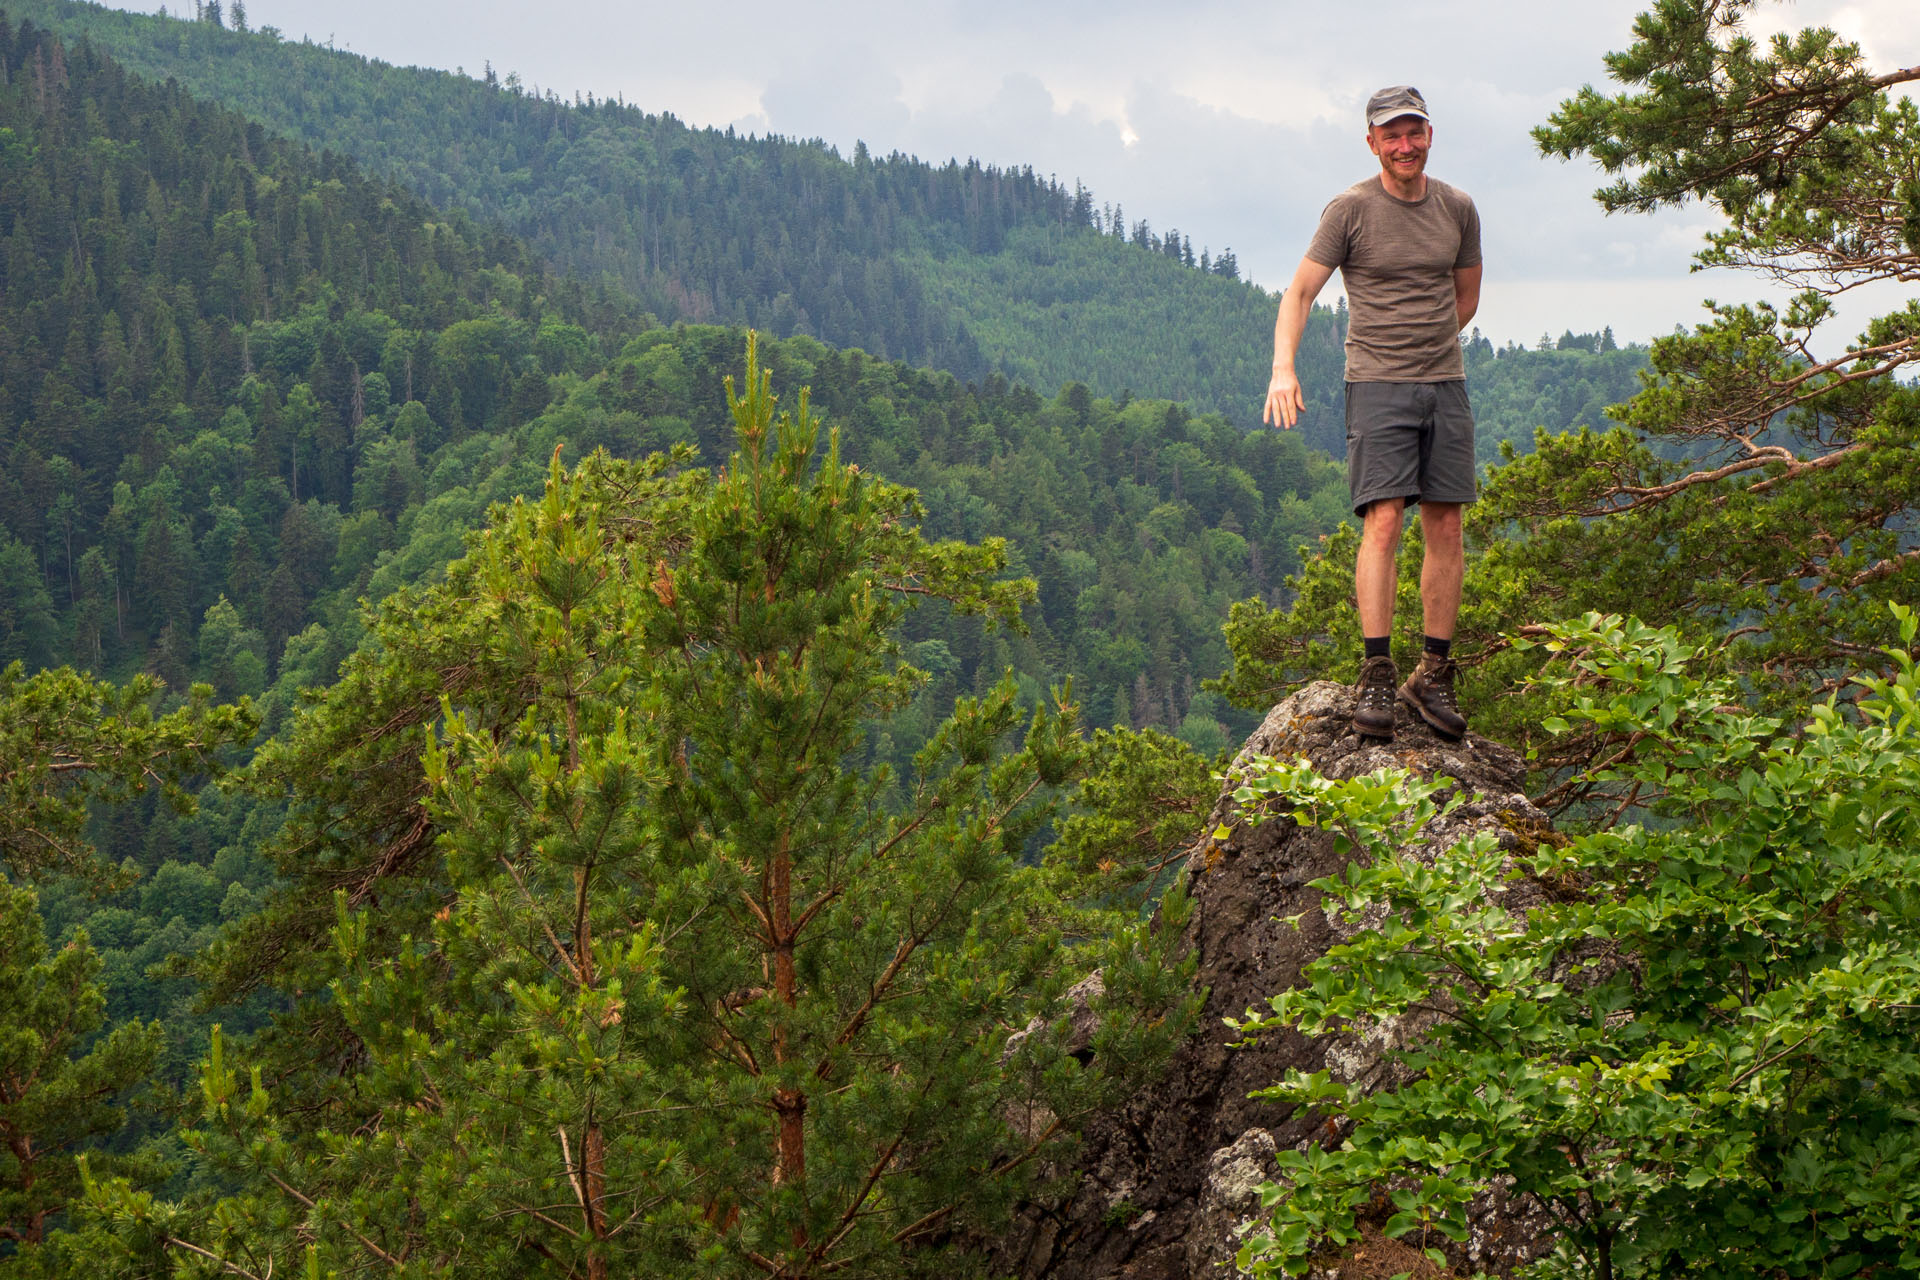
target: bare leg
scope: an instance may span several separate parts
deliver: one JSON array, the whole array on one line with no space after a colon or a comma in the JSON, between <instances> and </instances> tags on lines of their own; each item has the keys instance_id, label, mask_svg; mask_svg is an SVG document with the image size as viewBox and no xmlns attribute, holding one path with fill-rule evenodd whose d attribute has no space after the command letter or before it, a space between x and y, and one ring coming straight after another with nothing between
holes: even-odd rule
<instances>
[{"instance_id":1,"label":"bare leg","mask_svg":"<svg viewBox=\"0 0 1920 1280\"><path fill-rule=\"evenodd\" d=\"M1425 634L1441 640L1453 637L1462 594L1464 563L1461 504L1423 503L1420 510L1424 547L1421 587Z\"/></svg>"},{"instance_id":2,"label":"bare leg","mask_svg":"<svg viewBox=\"0 0 1920 1280\"><path fill-rule=\"evenodd\" d=\"M1397 553L1401 539L1404 499L1376 500L1364 512L1362 538L1355 569L1355 590L1363 636L1390 635L1397 582ZM1458 592L1456 576L1455 600L1457 605Z\"/></svg>"}]
</instances>

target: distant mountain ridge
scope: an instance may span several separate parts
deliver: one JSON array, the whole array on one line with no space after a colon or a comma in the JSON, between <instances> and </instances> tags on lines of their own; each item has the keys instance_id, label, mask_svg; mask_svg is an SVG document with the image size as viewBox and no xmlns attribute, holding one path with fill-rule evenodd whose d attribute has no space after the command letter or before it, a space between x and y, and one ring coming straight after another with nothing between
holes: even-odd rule
<instances>
[{"instance_id":1,"label":"distant mountain ridge","mask_svg":"<svg viewBox=\"0 0 1920 1280\"><path fill-rule=\"evenodd\" d=\"M498 222L562 268L591 281L614 280L663 320L749 324L781 337L797 333L975 379L993 369L1050 391L1077 378L1102 395L1135 394L1179 400L1251 426L1266 379L1274 296L1237 278L1230 252L1201 268L1187 237L1110 223L1085 190L1021 169L868 154L863 144L848 160L823 143L691 128L673 116L589 96L570 103L501 78L404 67L259 31L137 14L69 0L27 0L7 8L71 39L84 34L136 73L178 82L311 146L343 152L437 204ZM1316 394L1308 439L1335 452L1341 337L1331 310L1318 308L1301 358Z\"/></svg>"}]
</instances>

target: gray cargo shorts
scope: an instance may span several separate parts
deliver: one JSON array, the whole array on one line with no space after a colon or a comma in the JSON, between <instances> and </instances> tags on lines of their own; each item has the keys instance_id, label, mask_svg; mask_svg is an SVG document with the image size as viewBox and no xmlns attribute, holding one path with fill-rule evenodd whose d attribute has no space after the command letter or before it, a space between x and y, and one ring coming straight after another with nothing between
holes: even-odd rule
<instances>
[{"instance_id":1,"label":"gray cargo shorts","mask_svg":"<svg viewBox=\"0 0 1920 1280\"><path fill-rule=\"evenodd\" d=\"M1376 500L1399 498L1407 502L1470 503L1477 499L1474 424L1464 380L1424 383L1349 382L1345 384L1347 462L1353 509L1359 515Z\"/></svg>"}]
</instances>

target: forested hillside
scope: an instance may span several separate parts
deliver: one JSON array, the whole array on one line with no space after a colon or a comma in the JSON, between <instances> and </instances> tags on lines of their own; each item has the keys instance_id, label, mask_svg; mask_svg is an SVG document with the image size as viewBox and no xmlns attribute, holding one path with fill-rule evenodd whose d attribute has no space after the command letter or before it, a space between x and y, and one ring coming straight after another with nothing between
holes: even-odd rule
<instances>
[{"instance_id":1,"label":"forested hillside","mask_svg":"<svg viewBox=\"0 0 1920 1280\"><path fill-rule=\"evenodd\" d=\"M733 445L724 380L744 373L745 331L717 326L652 324L630 300L550 274L521 243L361 174L354 162L277 140L239 115L131 76L100 52L9 21L0 24L0 395L0 666L75 667L123 680L147 672L167 681L166 707L201 680L221 699L254 698L265 734L291 730L306 686L326 686L366 635L360 603L438 579L494 504L539 491L557 447L568 464L600 446L623 458L686 445L711 465ZM1299 565L1297 549L1342 518L1346 493L1337 469L1294 437L1248 432L1166 401L1097 398L1079 382L1048 398L993 374L975 383L797 337L764 344L760 357L787 401L806 385L849 462L922 491L932 535L1011 541L1004 576L1041 579L1020 634L929 608L907 620L899 638L929 682L861 737L860 763L904 780L958 697L990 691L1011 668L1018 708L1072 675L1086 724L1162 728L1211 754L1247 722L1197 685L1228 660L1218 625L1233 599L1270 593ZM179 963L258 910L277 880L261 853L280 825L283 800L197 785L192 813L148 792L102 813L89 830L110 875L40 885L38 911L53 939L87 934L104 978L105 1027L165 1026L139 1042L155 1080L178 1083L204 1048L210 1020L246 1032L281 1001L271 990L213 1013L196 1006L204 990ZM114 1140L121 1151L170 1127L163 1103L150 1100Z\"/></svg>"},{"instance_id":2,"label":"forested hillside","mask_svg":"<svg viewBox=\"0 0 1920 1280\"><path fill-rule=\"evenodd\" d=\"M1465 343L1466 372L1476 421L1476 453L1483 468L1499 461L1508 445L1520 454L1532 451L1537 431L1557 435L1579 428L1603 429L1608 421L1606 410L1633 397L1643 386L1641 375L1648 367L1648 350L1643 346L1618 347L1610 328L1599 333L1564 332L1556 339L1544 334L1531 349L1511 343L1497 349L1475 329Z\"/></svg>"},{"instance_id":3,"label":"forested hillside","mask_svg":"<svg viewBox=\"0 0 1920 1280\"><path fill-rule=\"evenodd\" d=\"M245 26L244 11L212 5L201 22L134 14L78 0L10 0L10 11L73 36L83 33L132 69L232 107L287 137L350 156L436 204L504 225L554 264L589 281L614 281L662 320L750 325L780 337L798 333L975 379L992 369L1048 392L1077 379L1102 395L1168 398L1254 426L1269 368L1275 295L1239 279L1236 257L1096 202L1093 193L1032 172L858 151L847 160L822 143L691 128L671 115L589 96L571 102L488 67L480 77L384 63ZM1340 316L1316 307L1298 361L1310 401L1303 427L1312 446L1342 457ZM1603 377L1580 360L1560 360L1526 379L1553 383L1544 396L1494 397L1479 414L1488 438L1530 443L1536 426L1558 431L1585 419L1562 415L1563 401L1591 402L1559 384Z\"/></svg>"},{"instance_id":4,"label":"forested hillside","mask_svg":"<svg viewBox=\"0 0 1920 1280\"><path fill-rule=\"evenodd\" d=\"M271 137L235 114L135 80L100 54L0 20L0 225L7 226L0 291L0 562L5 582L0 658L107 668L147 659L177 683L195 664L195 634L207 609L224 595L269 661L334 574L342 543L369 569L406 485L378 478L403 454L423 459L492 420L524 420L546 405L548 372L591 367L597 333L632 328L637 310L549 275L518 241L438 214L409 194Z\"/></svg>"},{"instance_id":5,"label":"forested hillside","mask_svg":"<svg viewBox=\"0 0 1920 1280\"><path fill-rule=\"evenodd\" d=\"M259 692L290 664L303 681L322 681L357 636L356 601L438 572L491 502L536 488L556 442L573 458L600 444L625 457L684 441L717 458L727 438L722 376L738 370L744 333L707 326L648 327L629 302L548 276L517 242L441 216L402 191L362 177L352 164L275 141L236 115L130 77L94 48L69 49L28 25L0 28L7 84L0 92L0 225L9 225L0 290L0 563L6 572L0 658L105 671L153 670L175 687L206 678L225 696ZM1338 475L1293 437L1248 433L1164 401L1103 399L1076 382L1049 399L993 374L974 384L797 337L764 353L783 390L810 384L853 460L923 491L936 533L1010 536L1018 566L1048 583L1018 666L1039 684L1075 672L1099 717L1177 728L1190 712L1194 683L1225 665L1217 624L1231 600L1268 591L1297 566L1296 547L1342 518ZM927 632L930 662L963 689L996 676L1010 658Z\"/></svg>"}]
</instances>

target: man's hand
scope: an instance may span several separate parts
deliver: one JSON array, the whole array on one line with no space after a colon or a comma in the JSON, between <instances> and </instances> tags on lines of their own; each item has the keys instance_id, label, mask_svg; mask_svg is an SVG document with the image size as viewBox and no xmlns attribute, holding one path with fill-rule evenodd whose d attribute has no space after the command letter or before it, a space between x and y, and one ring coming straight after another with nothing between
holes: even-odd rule
<instances>
[{"instance_id":1,"label":"man's hand","mask_svg":"<svg viewBox=\"0 0 1920 1280\"><path fill-rule=\"evenodd\" d=\"M1291 429L1305 410L1304 396L1293 368L1293 362L1308 320L1313 300L1331 276L1334 269L1304 256L1278 306L1275 328L1273 373L1266 396L1263 417L1265 424Z\"/></svg>"},{"instance_id":2,"label":"man's hand","mask_svg":"<svg viewBox=\"0 0 1920 1280\"><path fill-rule=\"evenodd\" d=\"M1273 373L1266 396L1263 420L1264 424L1291 429L1305 409L1304 396L1296 375L1291 369L1277 370Z\"/></svg>"}]
</instances>

